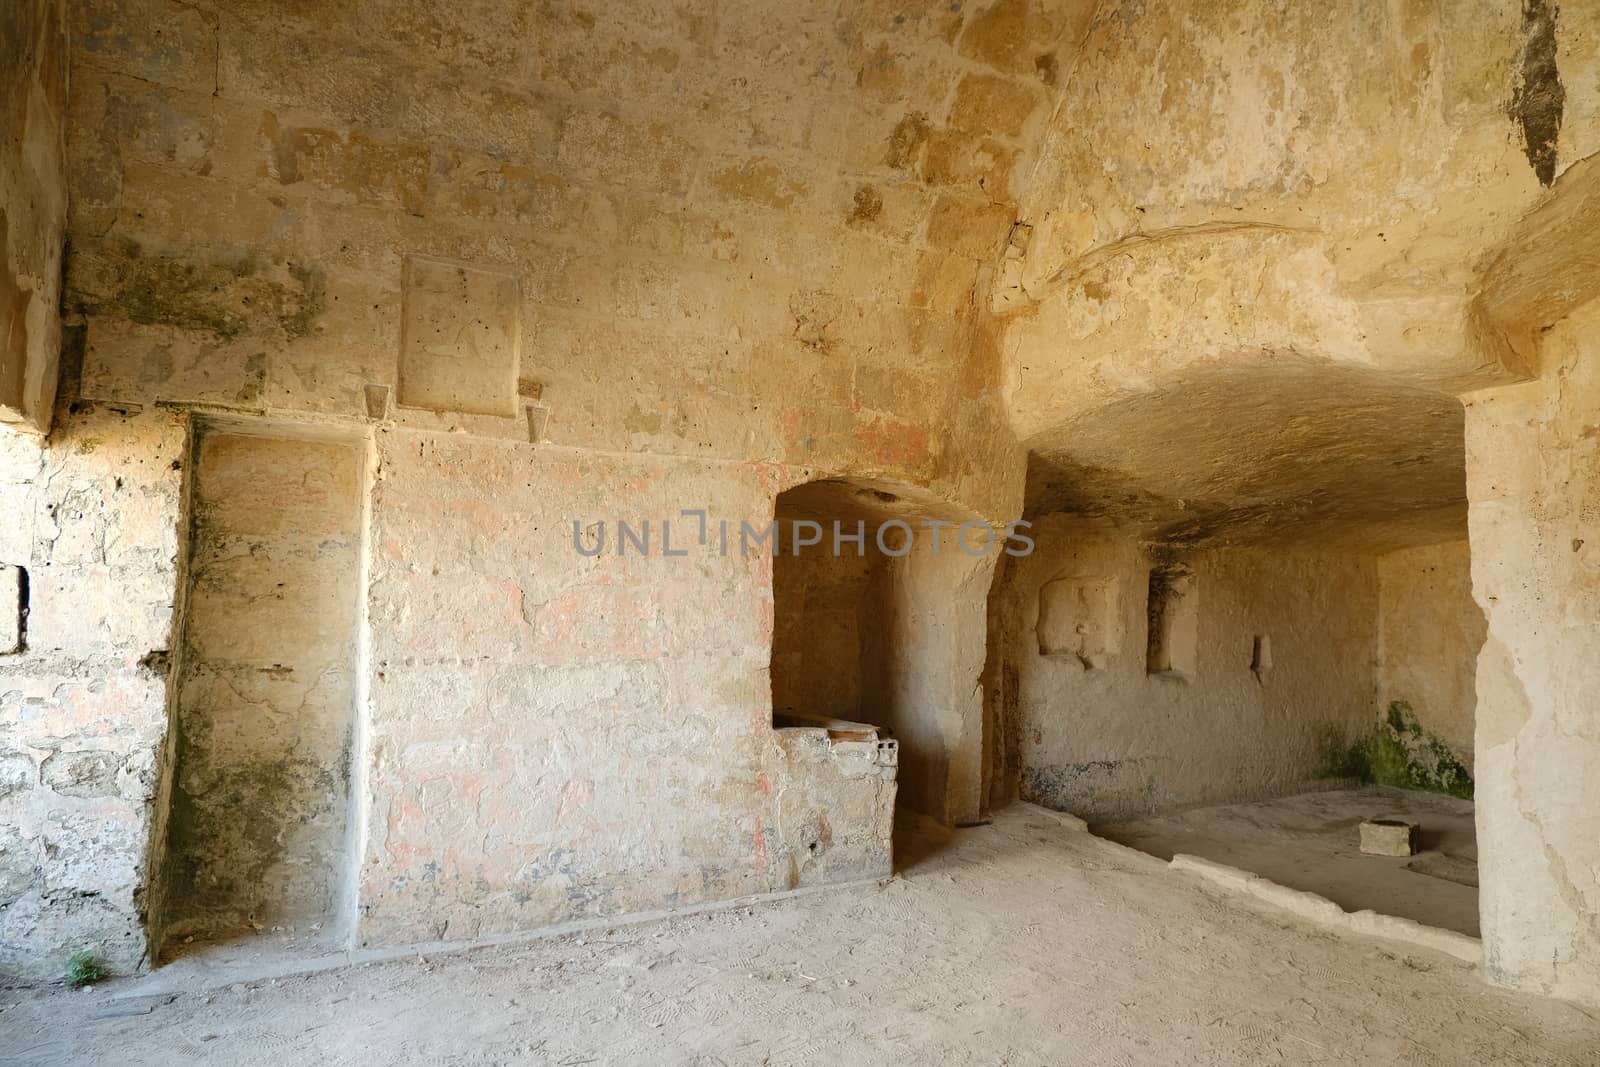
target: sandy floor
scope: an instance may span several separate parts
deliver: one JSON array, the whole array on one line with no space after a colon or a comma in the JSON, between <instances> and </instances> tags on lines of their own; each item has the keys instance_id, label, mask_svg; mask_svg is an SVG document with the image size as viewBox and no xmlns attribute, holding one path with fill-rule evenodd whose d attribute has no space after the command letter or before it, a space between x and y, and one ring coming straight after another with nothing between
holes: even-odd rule
<instances>
[{"instance_id":1,"label":"sandy floor","mask_svg":"<svg viewBox=\"0 0 1600 1067\"><path fill-rule=\"evenodd\" d=\"M0 1061L22 1063L412 1064L862 1064L1595 1063L1600 1020L1569 1006L1489 989L1456 960L1373 941L1339 939L1230 899L1144 855L1069 829L1046 811L1015 805L988 827L961 831L893 882L549 940L161 995L148 993L162 974L85 991L13 991L0 997Z\"/></svg>"},{"instance_id":2,"label":"sandy floor","mask_svg":"<svg viewBox=\"0 0 1600 1067\"><path fill-rule=\"evenodd\" d=\"M1253 803L1201 808L1092 827L1098 834L1167 860L1175 853L1189 853L1261 875L1277 883L1324 896L1349 911L1368 909L1479 937L1475 833L1472 802L1439 795L1374 787L1302 795ZM1373 817L1404 817L1420 824L1422 852L1410 858L1366 856L1359 851L1359 823Z\"/></svg>"}]
</instances>

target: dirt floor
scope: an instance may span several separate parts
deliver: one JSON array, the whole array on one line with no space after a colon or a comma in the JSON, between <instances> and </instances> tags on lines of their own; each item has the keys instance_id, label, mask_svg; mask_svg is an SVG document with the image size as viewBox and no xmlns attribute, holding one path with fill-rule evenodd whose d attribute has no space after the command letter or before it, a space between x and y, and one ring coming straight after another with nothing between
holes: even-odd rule
<instances>
[{"instance_id":1,"label":"dirt floor","mask_svg":"<svg viewBox=\"0 0 1600 1067\"><path fill-rule=\"evenodd\" d=\"M1494 990L1456 960L1374 940L1339 938L1217 891L1160 861L1071 828L1050 813L1019 804L999 814L992 825L919 840L904 875L883 887L863 886L536 941L200 988L200 975L173 969L84 991L17 990L0 997L0 1061L9 1063L228 1064L694 1064L1321 1064L1592 1064L1600 1041L1600 1018L1560 1003Z\"/></svg>"},{"instance_id":2,"label":"dirt floor","mask_svg":"<svg viewBox=\"0 0 1600 1067\"><path fill-rule=\"evenodd\" d=\"M1282 885L1319 894L1352 911L1368 909L1479 937L1476 841L1472 802L1430 793L1371 787L1307 794L1253 803L1210 807L1093 826L1095 833L1166 860L1176 853L1189 853L1258 874ZM1419 824L1421 852L1410 858L1370 856L1359 852L1359 823L1365 819L1403 817Z\"/></svg>"}]
</instances>

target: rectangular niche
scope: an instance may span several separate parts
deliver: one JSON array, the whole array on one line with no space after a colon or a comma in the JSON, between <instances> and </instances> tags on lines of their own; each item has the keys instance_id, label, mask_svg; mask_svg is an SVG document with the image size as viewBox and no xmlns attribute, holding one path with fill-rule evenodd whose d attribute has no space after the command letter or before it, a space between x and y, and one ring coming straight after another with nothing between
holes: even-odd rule
<instances>
[{"instance_id":1,"label":"rectangular niche","mask_svg":"<svg viewBox=\"0 0 1600 1067\"><path fill-rule=\"evenodd\" d=\"M1187 676L1194 672L1198 639L1198 602L1194 576L1188 567L1180 565L1164 565L1150 570L1147 611L1148 627L1147 654L1147 674Z\"/></svg>"},{"instance_id":2,"label":"rectangular niche","mask_svg":"<svg viewBox=\"0 0 1600 1067\"><path fill-rule=\"evenodd\" d=\"M1266 635L1255 635L1253 639L1251 669L1259 679L1264 679L1272 667L1272 656L1270 636Z\"/></svg>"},{"instance_id":3,"label":"rectangular niche","mask_svg":"<svg viewBox=\"0 0 1600 1067\"><path fill-rule=\"evenodd\" d=\"M404 265L401 351L398 378L398 404L404 407L450 413L516 417L519 403L520 285L513 272L412 255Z\"/></svg>"},{"instance_id":4,"label":"rectangular niche","mask_svg":"<svg viewBox=\"0 0 1600 1067\"><path fill-rule=\"evenodd\" d=\"M358 441L270 436L266 427L197 427L194 449L187 604L178 688L176 772L167 834L172 877L168 936L222 939L281 926L301 937L335 937L342 885L352 868L348 832L355 721L365 454Z\"/></svg>"},{"instance_id":5,"label":"rectangular niche","mask_svg":"<svg viewBox=\"0 0 1600 1067\"><path fill-rule=\"evenodd\" d=\"M1036 631L1040 656L1073 657L1087 670L1103 668L1115 644L1114 626L1115 612L1115 580L1103 577L1063 577L1046 583L1039 591L1039 612Z\"/></svg>"}]
</instances>

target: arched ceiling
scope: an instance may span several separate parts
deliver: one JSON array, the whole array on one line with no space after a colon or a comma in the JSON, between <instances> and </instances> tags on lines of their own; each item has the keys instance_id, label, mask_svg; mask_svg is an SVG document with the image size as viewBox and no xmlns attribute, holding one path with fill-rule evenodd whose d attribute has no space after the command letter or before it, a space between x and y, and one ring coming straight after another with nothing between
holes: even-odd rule
<instances>
[{"instance_id":1,"label":"arched ceiling","mask_svg":"<svg viewBox=\"0 0 1600 1067\"><path fill-rule=\"evenodd\" d=\"M1380 545L1465 535L1461 392L1527 376L1529 346L1486 307L1549 301L1551 280L1507 281L1506 252L1533 259L1558 220L1530 227L1564 176L1600 147L1600 116L1587 98L1564 108L1561 84L1600 79L1600 8L1476 0L1460 5L1283 5L1251 0L1198 4L1105 3L1089 25L1021 198L1021 225L999 263L989 303L1009 423L1030 456L1027 511L1084 513L1165 542L1349 537Z\"/></svg>"},{"instance_id":2,"label":"arched ceiling","mask_svg":"<svg viewBox=\"0 0 1600 1067\"><path fill-rule=\"evenodd\" d=\"M1458 400L1427 389L1398 387L1377 373L1289 355L1207 367L1155 389L1098 406L1028 443L1031 451L1026 507L1030 516L1063 511L1097 517L1152 540L1186 545L1212 539L1246 541L1277 538L1362 539L1376 543L1438 540L1460 530L1465 520L1463 410Z\"/></svg>"}]
</instances>

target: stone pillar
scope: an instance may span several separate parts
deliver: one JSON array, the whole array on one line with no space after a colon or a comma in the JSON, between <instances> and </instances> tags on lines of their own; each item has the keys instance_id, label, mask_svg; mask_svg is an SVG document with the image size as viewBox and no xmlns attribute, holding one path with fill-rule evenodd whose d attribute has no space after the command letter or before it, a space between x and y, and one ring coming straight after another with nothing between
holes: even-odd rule
<instances>
[{"instance_id":1,"label":"stone pillar","mask_svg":"<svg viewBox=\"0 0 1600 1067\"><path fill-rule=\"evenodd\" d=\"M1467 396L1467 482L1474 596L1488 618L1488 635L1477 664L1476 796L1485 969L1492 982L1600 1005L1600 302L1590 302L1542 336L1537 380Z\"/></svg>"},{"instance_id":2,"label":"stone pillar","mask_svg":"<svg viewBox=\"0 0 1600 1067\"><path fill-rule=\"evenodd\" d=\"M42 434L50 429L61 342L60 285L66 213L65 136L67 49L65 6L60 0L9 0L4 28L0 28L0 99L7 101L0 113L0 299L0 433L7 427Z\"/></svg>"}]
</instances>

